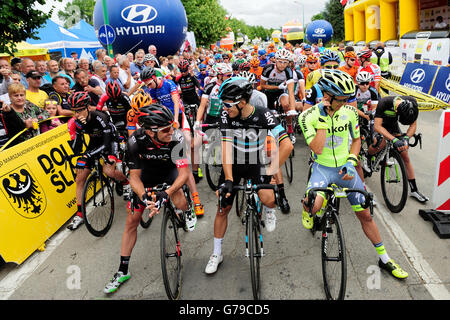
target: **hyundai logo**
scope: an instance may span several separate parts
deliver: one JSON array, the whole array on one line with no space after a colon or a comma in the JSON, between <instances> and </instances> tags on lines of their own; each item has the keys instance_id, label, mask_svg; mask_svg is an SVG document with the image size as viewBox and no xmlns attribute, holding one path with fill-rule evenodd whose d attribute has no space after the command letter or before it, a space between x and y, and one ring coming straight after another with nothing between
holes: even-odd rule
<instances>
[{"instance_id":1,"label":"hyundai logo","mask_svg":"<svg viewBox=\"0 0 450 320\"><path fill-rule=\"evenodd\" d=\"M450 74L448 78L445 83L445 84L447 91L449 91L450 93Z\"/></svg>"},{"instance_id":2,"label":"hyundai logo","mask_svg":"<svg viewBox=\"0 0 450 320\"><path fill-rule=\"evenodd\" d=\"M411 73L410 80L414 83L419 83L423 81L425 77L425 71L422 69L419 68L415 70Z\"/></svg>"},{"instance_id":3,"label":"hyundai logo","mask_svg":"<svg viewBox=\"0 0 450 320\"><path fill-rule=\"evenodd\" d=\"M156 9L151 6L142 4L134 4L136 5L131 5L123 9L121 13L122 18L128 22L137 24L150 22L156 18L158 13L157 13Z\"/></svg>"},{"instance_id":4,"label":"hyundai logo","mask_svg":"<svg viewBox=\"0 0 450 320\"><path fill-rule=\"evenodd\" d=\"M325 33L325 29L321 28L316 28L314 31L314 33L318 34L322 34Z\"/></svg>"}]
</instances>

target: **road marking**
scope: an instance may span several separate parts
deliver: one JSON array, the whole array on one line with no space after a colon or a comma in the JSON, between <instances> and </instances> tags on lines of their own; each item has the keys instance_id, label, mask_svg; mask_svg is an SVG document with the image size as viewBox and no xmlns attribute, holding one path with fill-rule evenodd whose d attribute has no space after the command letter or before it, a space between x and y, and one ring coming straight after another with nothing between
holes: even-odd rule
<instances>
[{"instance_id":1,"label":"road marking","mask_svg":"<svg viewBox=\"0 0 450 320\"><path fill-rule=\"evenodd\" d=\"M387 229L391 236L401 248L409 260L410 264L415 270L419 276L424 282L424 286L435 300L450 300L450 294L446 287L442 282L437 274L433 271L431 267L420 252L399 225L392 217L392 214L381 208L382 206L378 200L378 206L374 210L384 226ZM366 184L367 191L371 192L367 186Z\"/></svg>"},{"instance_id":2,"label":"road marking","mask_svg":"<svg viewBox=\"0 0 450 320\"><path fill-rule=\"evenodd\" d=\"M54 238L52 238L47 242L45 251L41 252L37 251L32 254L24 263L8 273L0 282L0 300L6 300L10 298L14 293L39 267L53 252L72 232L72 231L65 229L56 234L55 234Z\"/></svg>"}]
</instances>

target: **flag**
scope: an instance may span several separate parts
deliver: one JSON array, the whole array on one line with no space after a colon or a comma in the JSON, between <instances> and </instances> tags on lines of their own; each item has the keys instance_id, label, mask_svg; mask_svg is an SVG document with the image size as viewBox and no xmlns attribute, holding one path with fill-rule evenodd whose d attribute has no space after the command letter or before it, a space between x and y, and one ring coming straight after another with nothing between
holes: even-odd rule
<instances>
[{"instance_id":1,"label":"flag","mask_svg":"<svg viewBox=\"0 0 450 320\"><path fill-rule=\"evenodd\" d=\"M341 6L345 6L347 2L347 0L340 0L340 3L343 5Z\"/></svg>"}]
</instances>

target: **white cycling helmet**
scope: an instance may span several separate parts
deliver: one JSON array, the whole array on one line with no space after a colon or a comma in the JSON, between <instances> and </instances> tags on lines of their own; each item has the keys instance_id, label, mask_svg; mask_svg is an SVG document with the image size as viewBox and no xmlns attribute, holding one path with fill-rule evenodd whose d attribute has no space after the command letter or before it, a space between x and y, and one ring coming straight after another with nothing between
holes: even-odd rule
<instances>
[{"instance_id":1,"label":"white cycling helmet","mask_svg":"<svg viewBox=\"0 0 450 320\"><path fill-rule=\"evenodd\" d=\"M356 81L359 83L364 82L371 82L372 80L372 74L366 71L362 71L358 73L356 77Z\"/></svg>"},{"instance_id":2,"label":"white cycling helmet","mask_svg":"<svg viewBox=\"0 0 450 320\"><path fill-rule=\"evenodd\" d=\"M227 73L231 73L233 72L232 67L230 64L224 63L218 63L213 66L214 71L216 71L218 75L227 74Z\"/></svg>"},{"instance_id":3,"label":"white cycling helmet","mask_svg":"<svg viewBox=\"0 0 450 320\"><path fill-rule=\"evenodd\" d=\"M275 53L275 58L277 59L286 60L290 61L291 57L291 52L289 50L282 48Z\"/></svg>"},{"instance_id":4,"label":"white cycling helmet","mask_svg":"<svg viewBox=\"0 0 450 320\"><path fill-rule=\"evenodd\" d=\"M241 71L239 74L239 76L245 78L252 84L256 83L256 75L253 73L246 71Z\"/></svg>"},{"instance_id":5,"label":"white cycling helmet","mask_svg":"<svg viewBox=\"0 0 450 320\"><path fill-rule=\"evenodd\" d=\"M298 55L297 62L300 65L305 65L307 57L306 55L300 55L299 57Z\"/></svg>"}]
</instances>

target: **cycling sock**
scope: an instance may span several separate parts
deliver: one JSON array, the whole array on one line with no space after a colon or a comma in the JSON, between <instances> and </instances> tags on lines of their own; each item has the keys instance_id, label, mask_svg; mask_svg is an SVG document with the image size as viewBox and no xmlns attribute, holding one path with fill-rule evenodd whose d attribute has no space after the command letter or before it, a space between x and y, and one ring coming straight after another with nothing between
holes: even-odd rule
<instances>
[{"instance_id":1,"label":"cycling sock","mask_svg":"<svg viewBox=\"0 0 450 320\"><path fill-rule=\"evenodd\" d=\"M130 256L121 256L120 258L120 262L119 271L121 271L125 274L128 274L128 268L129 264Z\"/></svg>"},{"instance_id":2,"label":"cycling sock","mask_svg":"<svg viewBox=\"0 0 450 320\"><path fill-rule=\"evenodd\" d=\"M193 200L195 204L200 204L200 200L199 197L198 192L195 192L191 195L193 196Z\"/></svg>"},{"instance_id":3,"label":"cycling sock","mask_svg":"<svg viewBox=\"0 0 450 320\"><path fill-rule=\"evenodd\" d=\"M79 204L77 204L77 214L76 212L77 216L78 216L82 218L82 212L81 205Z\"/></svg>"},{"instance_id":4,"label":"cycling sock","mask_svg":"<svg viewBox=\"0 0 450 320\"><path fill-rule=\"evenodd\" d=\"M221 255L221 251L222 247L223 238L215 238L214 236L214 250L213 254L220 256Z\"/></svg>"},{"instance_id":5,"label":"cycling sock","mask_svg":"<svg viewBox=\"0 0 450 320\"><path fill-rule=\"evenodd\" d=\"M382 242L381 242L377 244L374 244L376 250L379 256L383 263L387 263L390 259L384 246Z\"/></svg>"},{"instance_id":6,"label":"cycling sock","mask_svg":"<svg viewBox=\"0 0 450 320\"><path fill-rule=\"evenodd\" d=\"M417 191L417 187L415 179L409 179L408 181L410 186L411 192L413 192Z\"/></svg>"}]
</instances>

